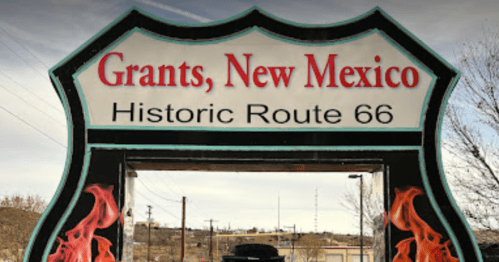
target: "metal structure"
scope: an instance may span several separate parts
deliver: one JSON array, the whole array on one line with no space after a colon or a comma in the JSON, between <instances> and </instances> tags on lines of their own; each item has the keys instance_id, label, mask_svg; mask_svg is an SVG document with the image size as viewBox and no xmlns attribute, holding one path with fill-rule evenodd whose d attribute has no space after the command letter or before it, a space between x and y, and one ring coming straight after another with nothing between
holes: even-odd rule
<instances>
[{"instance_id":1,"label":"metal structure","mask_svg":"<svg viewBox=\"0 0 499 262\"><path fill-rule=\"evenodd\" d=\"M63 261L72 256L88 261L104 257L122 261L124 233L120 215L125 205L125 183L128 167L138 170L208 170L321 172L325 171L364 172L382 171L384 178L384 205L390 222L385 229L385 259L426 260L430 255L468 262L481 262L481 255L472 232L447 188L440 158L440 130L447 101L460 73L436 54L381 9L376 8L357 18L331 25L301 25L279 19L255 7L229 20L192 26L167 22L133 7L49 71L50 77L65 109L69 129L68 158L61 184L35 229L26 251L25 262ZM100 249L92 253L92 241L97 241ZM418 255L408 252L412 246L417 245ZM424 239L411 237L424 231ZM429 246L425 239L432 239L436 246ZM303 117L308 112L310 117L304 120L296 115ZM167 70L178 72L168 76Z\"/></svg>"},{"instance_id":2,"label":"metal structure","mask_svg":"<svg viewBox=\"0 0 499 262\"><path fill-rule=\"evenodd\" d=\"M349 175L349 178L354 179L360 178L360 186L359 190L360 194L360 215L359 213L360 219L360 262L363 262L363 216L363 176L362 174L354 175L356 174L353 174Z\"/></svg>"}]
</instances>

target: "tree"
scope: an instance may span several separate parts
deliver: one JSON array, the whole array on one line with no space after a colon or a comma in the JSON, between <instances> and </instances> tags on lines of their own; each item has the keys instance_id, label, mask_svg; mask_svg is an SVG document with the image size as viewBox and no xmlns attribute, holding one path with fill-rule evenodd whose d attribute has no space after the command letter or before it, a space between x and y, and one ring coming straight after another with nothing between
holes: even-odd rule
<instances>
[{"instance_id":1,"label":"tree","mask_svg":"<svg viewBox=\"0 0 499 262\"><path fill-rule=\"evenodd\" d=\"M0 202L0 207L10 207L23 210L24 211L28 211L37 213L41 214L47 206L47 204L40 195L32 195L24 196L16 194L11 196L5 196Z\"/></svg>"},{"instance_id":2,"label":"tree","mask_svg":"<svg viewBox=\"0 0 499 262\"><path fill-rule=\"evenodd\" d=\"M372 184L364 182L362 198L363 198L363 221L364 227L373 232L377 227L379 223L376 221L380 216L383 217L384 210L384 206L382 196L375 194ZM343 200L340 204L349 211L353 216L359 217L360 211L360 180L354 188L344 192L343 196ZM355 226L359 227L360 219L358 220L354 220Z\"/></svg>"},{"instance_id":3,"label":"tree","mask_svg":"<svg viewBox=\"0 0 499 262\"><path fill-rule=\"evenodd\" d=\"M362 209L363 217L363 226L368 230L364 230L364 234L372 234L373 238L373 250L376 261L384 261L385 248L384 231L384 205L382 196L375 193L374 187L374 183L364 183L362 187L363 211ZM343 197L342 206L346 208L353 216L360 217L360 179L354 189L344 192ZM355 225L360 228L360 219L355 219ZM367 244L365 241L363 245Z\"/></svg>"},{"instance_id":4,"label":"tree","mask_svg":"<svg viewBox=\"0 0 499 262\"><path fill-rule=\"evenodd\" d=\"M322 256L325 252L324 247L323 249L324 243L324 241L320 239L316 236L311 234L308 234L303 236L298 240L297 245L296 251L298 255L304 258L307 262L311 261L311 259L315 259L315 261L317 261L319 256Z\"/></svg>"},{"instance_id":5,"label":"tree","mask_svg":"<svg viewBox=\"0 0 499 262\"><path fill-rule=\"evenodd\" d=\"M25 197L18 195L7 196L0 200L0 260L19 262L23 259L25 249L28 244L29 240L39 218L46 206L45 201L39 196L29 196Z\"/></svg>"},{"instance_id":6,"label":"tree","mask_svg":"<svg viewBox=\"0 0 499 262\"><path fill-rule=\"evenodd\" d=\"M452 189L464 214L473 227L481 229L494 230L499 229L499 154L496 144L499 132L499 30L484 29L482 37L477 41L465 43L459 51L459 68L462 73L461 78L452 97L451 104L446 108L445 121L444 152L449 153L451 157L444 158L445 170L449 178Z\"/></svg>"}]
</instances>

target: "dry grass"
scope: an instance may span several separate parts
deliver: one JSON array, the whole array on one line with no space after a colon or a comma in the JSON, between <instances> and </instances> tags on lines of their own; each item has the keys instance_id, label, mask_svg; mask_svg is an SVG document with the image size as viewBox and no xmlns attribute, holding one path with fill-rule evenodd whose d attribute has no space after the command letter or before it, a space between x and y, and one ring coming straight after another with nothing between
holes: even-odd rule
<instances>
[{"instance_id":1,"label":"dry grass","mask_svg":"<svg viewBox=\"0 0 499 262\"><path fill-rule=\"evenodd\" d=\"M24 211L20 209L9 207L0 207L0 260L10 260L15 262L22 261L24 254L24 250L28 243L32 233L40 216L40 214L30 211Z\"/></svg>"},{"instance_id":2,"label":"dry grass","mask_svg":"<svg viewBox=\"0 0 499 262\"><path fill-rule=\"evenodd\" d=\"M151 236L150 259L152 260L157 257L159 262L180 262L180 229L160 228L158 229L151 229ZM205 261L209 262L209 231L201 230L191 230L186 232L185 261L190 262L200 262L203 256ZM224 255L229 255L234 246L240 244L253 243L266 244L276 246L278 241L277 236L266 236L262 237L251 237L225 238L220 238L219 242L218 251L219 258ZM322 240L325 245L332 246L357 246L360 244L358 235L338 235L331 233L314 233L315 237ZM147 261L147 250L148 228L143 226L136 226L134 240L136 244L134 247L134 262L140 262ZM280 241L291 243L293 235L282 236ZM298 234L294 237L297 245L302 237L311 234ZM372 244L372 238L364 236L364 245L368 245ZM213 237L213 256L216 257L216 237Z\"/></svg>"}]
</instances>

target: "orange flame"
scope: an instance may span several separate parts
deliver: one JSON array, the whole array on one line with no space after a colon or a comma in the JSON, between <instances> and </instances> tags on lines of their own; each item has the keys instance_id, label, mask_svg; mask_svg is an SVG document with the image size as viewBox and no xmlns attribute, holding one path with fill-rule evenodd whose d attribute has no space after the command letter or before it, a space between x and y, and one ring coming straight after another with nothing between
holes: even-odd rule
<instances>
[{"instance_id":1,"label":"orange flame","mask_svg":"<svg viewBox=\"0 0 499 262\"><path fill-rule=\"evenodd\" d=\"M460 262L457 258L453 257L448 247L451 243L450 239L443 244L439 244L443 236L436 232L424 221L418 216L414 208L413 199L417 196L423 194L422 190L416 187L411 187L403 190L396 188L395 191L396 196L390 214L390 220L396 227L403 231L411 231L415 237L408 238L399 242L396 246L398 252L392 262L413 262L409 257L410 249L410 244L415 240L417 248L415 261L420 262Z\"/></svg>"},{"instance_id":2,"label":"orange flame","mask_svg":"<svg viewBox=\"0 0 499 262\"><path fill-rule=\"evenodd\" d=\"M117 220L119 213L116 203L112 194L113 186L109 186L106 188L100 185L94 184L87 187L84 191L93 194L95 198L94 206L89 215L82 220L76 227L66 233L68 241L57 238L59 245L55 253L48 257L47 262L70 262L91 261L92 255L91 248L92 239L95 239L98 243L99 254L94 262L114 262L115 258L110 251L111 243L108 239L94 235L95 229L103 229L109 227Z\"/></svg>"},{"instance_id":3,"label":"orange flame","mask_svg":"<svg viewBox=\"0 0 499 262\"><path fill-rule=\"evenodd\" d=\"M98 242L98 249L99 255L96 257L95 262L115 262L115 258L113 254L110 252L110 248L112 244L108 239L98 236L94 236L94 237Z\"/></svg>"}]
</instances>

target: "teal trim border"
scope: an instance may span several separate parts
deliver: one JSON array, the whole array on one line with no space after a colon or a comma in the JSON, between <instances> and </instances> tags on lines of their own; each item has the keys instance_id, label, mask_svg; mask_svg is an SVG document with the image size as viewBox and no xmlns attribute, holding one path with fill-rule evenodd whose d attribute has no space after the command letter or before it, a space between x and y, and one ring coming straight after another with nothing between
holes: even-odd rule
<instances>
[{"instance_id":1,"label":"teal trim border","mask_svg":"<svg viewBox=\"0 0 499 262\"><path fill-rule=\"evenodd\" d=\"M443 165L441 150L441 135L445 110L452 92L460 78L461 72L444 59L437 53L409 31L407 30L389 15L379 8L377 8L382 14L394 24L401 29L420 45L434 56L441 62L453 71L456 72L456 76L450 84L445 97L444 98L440 109L440 113L437 125L436 136L436 147L438 159L437 159L440 172L440 178L446 194L451 203L453 208L456 212L463 223L467 231L470 236L474 246L473 247L478 258L479 262L483 262L483 259L474 235L466 219L460 210L448 186ZM459 253L459 260L464 262L461 250ZM455 235L452 240L455 242ZM437 209L438 205L436 205Z\"/></svg>"},{"instance_id":2,"label":"teal trim border","mask_svg":"<svg viewBox=\"0 0 499 262\"><path fill-rule=\"evenodd\" d=\"M444 122L445 110L453 90L455 87L462 73L453 68L458 74L453 80L444 98L440 111L439 120L438 118L437 137L436 148L438 157L437 161L441 176L442 183L446 194L451 203L453 209L455 210L459 217L463 222L468 233L472 239L473 247L478 258L479 258L479 262L483 262L481 252L473 232L467 220L462 213L455 200L449 187L445 174L445 170L443 166L442 155L441 137L442 131L442 127Z\"/></svg>"},{"instance_id":3,"label":"teal trim border","mask_svg":"<svg viewBox=\"0 0 499 262\"><path fill-rule=\"evenodd\" d=\"M407 34L420 45L434 56L441 62L453 71L456 72L456 76L450 84L441 106L440 110L440 114L437 125L436 136L436 147L438 158L437 160L440 171L440 178L446 194L451 203L453 208L463 222L467 231L470 236L474 246L473 247L480 262L484 262L479 248L473 233L466 219L460 210L448 186L443 165L441 150L441 135L445 111L452 92L456 85L462 73L444 59L437 53L409 31L402 26L393 18L378 7L376 9L378 10L388 19ZM461 251L459 258L460 262L464 262Z\"/></svg>"},{"instance_id":4,"label":"teal trim border","mask_svg":"<svg viewBox=\"0 0 499 262\"><path fill-rule=\"evenodd\" d=\"M422 146L360 146L356 147L352 146L217 146L195 145L131 145L101 144L89 144L90 148L109 149L136 149L140 150L147 149L153 149L160 150L158 149L171 150L209 150L216 151L220 150L235 151L312 151L370 151L397 150L401 151L406 150L420 150Z\"/></svg>"},{"instance_id":5,"label":"teal trim border","mask_svg":"<svg viewBox=\"0 0 499 262\"><path fill-rule=\"evenodd\" d=\"M459 71L455 68L437 53L418 38L399 23L393 18L380 8L376 7L375 9L378 11L382 13L382 15L395 25L401 30L406 33L409 37L415 41L434 56L435 57L442 63L444 64L452 70L458 73Z\"/></svg>"},{"instance_id":6,"label":"teal trim border","mask_svg":"<svg viewBox=\"0 0 499 262\"><path fill-rule=\"evenodd\" d=\"M77 189L71 200L69 205L64 212L63 215L58 222L55 228L52 232L51 236L48 241L43 255L43 261L47 261L49 255L52 247L53 246L57 236L67 220L75 206L82 192L86 179L88 172L91 156L91 152L88 146L85 151L83 169L82 174L79 180L78 184Z\"/></svg>"},{"instance_id":7,"label":"teal trim border","mask_svg":"<svg viewBox=\"0 0 499 262\"><path fill-rule=\"evenodd\" d=\"M60 85L52 71L50 71L49 74L56 84L56 88L57 92L61 98L66 117L67 129L68 134L67 141L67 145L66 158L65 165L63 171L63 175L61 179L54 195L41 216L37 223L26 248L24 257L22 262L28 262L29 256L28 254L31 254L31 250L36 237L38 234L41 227L45 222L46 218L55 205L57 198L58 200L61 196L62 189L66 183L69 172L69 168L72 158L72 151L73 145L72 140L73 134L71 126L73 126L73 122L69 110L69 106L67 98Z\"/></svg>"},{"instance_id":8,"label":"teal trim border","mask_svg":"<svg viewBox=\"0 0 499 262\"><path fill-rule=\"evenodd\" d=\"M431 189L426 172L425 166L424 154L423 150L420 150L419 155L420 168L425 189L427 195L433 208L448 234L451 239L459 258L459 261L465 261L463 255L463 251L462 251L456 236L454 234L450 225L444 216L438 204L435 199L433 192ZM442 173L440 176L442 177Z\"/></svg>"},{"instance_id":9,"label":"teal trim border","mask_svg":"<svg viewBox=\"0 0 499 262\"><path fill-rule=\"evenodd\" d=\"M72 52L66 57L50 69L49 68L49 73L55 81L55 77L53 73L56 69L60 67L64 64L68 62L85 48L92 42L93 42L105 32L108 31L125 17L130 14L133 10L137 10L137 8L136 7L132 7L126 12L121 15L112 22L97 33L84 43L78 47L75 51Z\"/></svg>"},{"instance_id":10,"label":"teal trim border","mask_svg":"<svg viewBox=\"0 0 499 262\"><path fill-rule=\"evenodd\" d=\"M88 128L90 130L139 130L162 131L169 131L167 130L176 131L208 131L231 132L247 131L248 132L317 132L346 132L350 131L377 132L385 132L389 131L402 132L409 132L413 131L418 132L422 132L422 128L379 128L375 127L369 128L342 128L326 127L322 128L318 127L310 128L243 128L245 127L237 128L225 128L221 127L217 128L205 127L165 127L143 126L135 126L131 127L125 126L93 126Z\"/></svg>"},{"instance_id":11,"label":"teal trim border","mask_svg":"<svg viewBox=\"0 0 499 262\"><path fill-rule=\"evenodd\" d=\"M321 24L308 24L300 23L278 17L262 9L257 6L254 6L241 13L225 19L210 22L206 23L188 23L169 21L169 23L174 25L188 27L200 27L218 25L226 23L240 18L247 15L253 11L257 11L280 22L296 26L296 27L311 28L319 28L337 26L347 24L359 20L363 19L373 13L377 11L381 11L379 6L375 7L361 15L357 16L353 18L342 21L333 23ZM125 13L129 13L133 10L140 12L140 13L158 21L165 21L166 19L154 15L135 6L131 8Z\"/></svg>"},{"instance_id":12,"label":"teal trim border","mask_svg":"<svg viewBox=\"0 0 499 262\"><path fill-rule=\"evenodd\" d=\"M341 40L334 40L316 43L294 40L283 37L275 33L264 30L256 26L249 29L226 37L203 41L194 41L173 39L157 35L136 27L121 36L110 45L98 53L87 63L73 74L73 78L83 105L85 120L88 129L105 129L128 130L180 130L222 131L226 132L237 131L262 132L260 131L272 132L305 132L309 131L322 132L366 131L396 131L394 132L412 131L421 132L423 129L423 125L430 96L434 89L437 78L429 68L422 64L413 55L409 53L384 33L378 29L372 29L361 34L352 36ZM424 98L419 118L419 126L406 128L372 127L341 127L285 128L261 128L241 127L237 128L209 127L182 127L148 126L109 126L91 125L89 117L89 112L84 94L77 77L90 66L94 64L104 55L117 46L135 32L138 32L151 38L165 42L186 45L204 45L220 43L241 37L250 33L256 31L270 38L294 45L315 46L329 46L351 42L365 37L375 33L379 35L410 60L430 76L432 80ZM321 27L332 27L359 20L378 10L391 19L377 7L368 12L355 18L342 22L324 25ZM254 10L258 10L278 21L288 23L289 21L284 20L262 11L258 8L253 8L239 15L226 19L222 23L236 19ZM174 22L159 18L139 9L132 8L131 10L136 10L144 15L151 17L164 23L173 24L179 24ZM290 23L295 25L306 26L302 24ZM400 27L404 32L408 32L405 28ZM214 24L220 24L217 20ZM97 34L103 34L103 30ZM421 43L418 39L414 39L419 43ZM201 25L212 25L210 23ZM313 27L313 25L309 25L306 27ZM88 41L83 46L88 45Z\"/></svg>"}]
</instances>

